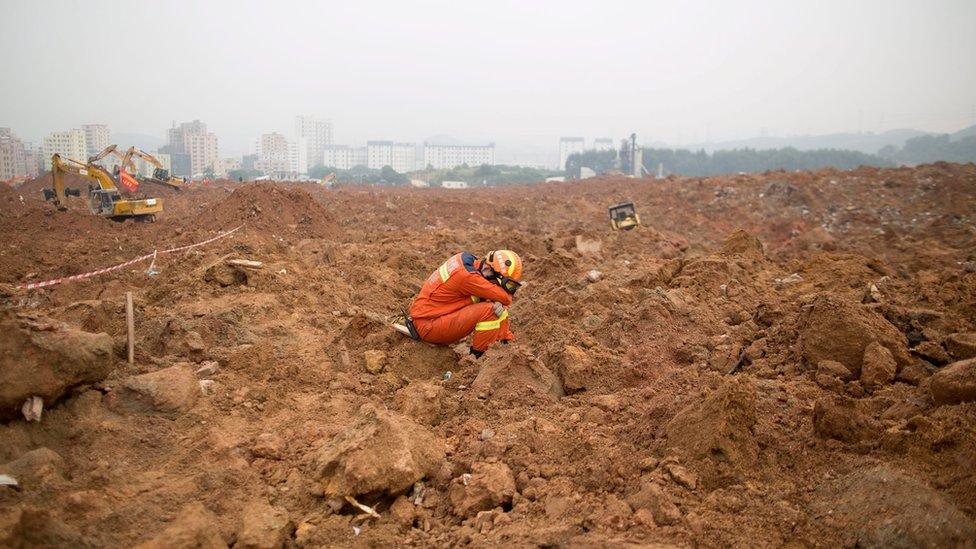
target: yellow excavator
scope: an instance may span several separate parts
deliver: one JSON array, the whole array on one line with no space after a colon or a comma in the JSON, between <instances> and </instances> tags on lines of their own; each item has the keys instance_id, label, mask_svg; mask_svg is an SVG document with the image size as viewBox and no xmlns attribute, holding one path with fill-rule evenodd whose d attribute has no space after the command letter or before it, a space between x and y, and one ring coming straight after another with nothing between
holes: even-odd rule
<instances>
[{"instance_id":1,"label":"yellow excavator","mask_svg":"<svg viewBox=\"0 0 976 549\"><path fill-rule=\"evenodd\" d=\"M183 189L186 183L185 179L173 176L171 176L169 171L164 168L162 163L151 154L132 146L126 152L122 157L122 166L127 169L132 173L136 173L136 167L132 158L137 157L155 167L152 177L148 177L136 176L140 182L146 182L158 184L179 190Z\"/></svg>"},{"instance_id":2,"label":"yellow excavator","mask_svg":"<svg viewBox=\"0 0 976 549\"><path fill-rule=\"evenodd\" d=\"M47 200L52 200L59 210L67 210L66 196L80 196L80 191L76 189L65 189L64 174L69 173L75 174L97 183L97 188L89 184L89 206L92 213L117 221L132 219L139 221L154 221L156 215L162 211L163 203L161 199L153 198L131 199L122 197L114 179L108 171L92 162L85 164L69 158L62 159L57 153L52 156L52 169L53 189L44 189L44 195ZM103 151L105 153L102 157L111 153ZM107 150L115 146L110 146Z\"/></svg>"}]
</instances>

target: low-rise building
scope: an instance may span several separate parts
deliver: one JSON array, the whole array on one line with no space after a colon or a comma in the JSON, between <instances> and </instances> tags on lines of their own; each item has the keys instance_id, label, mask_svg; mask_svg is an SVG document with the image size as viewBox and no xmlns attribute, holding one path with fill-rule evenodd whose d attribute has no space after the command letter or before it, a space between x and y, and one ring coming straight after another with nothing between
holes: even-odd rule
<instances>
[{"instance_id":1,"label":"low-rise building","mask_svg":"<svg viewBox=\"0 0 976 549\"><path fill-rule=\"evenodd\" d=\"M424 143L424 166L436 169L450 169L465 165L471 166L494 165L495 151L495 144L491 143L487 145L440 145Z\"/></svg>"},{"instance_id":2,"label":"low-rise building","mask_svg":"<svg viewBox=\"0 0 976 549\"><path fill-rule=\"evenodd\" d=\"M366 147L351 147L347 145L330 145L324 149L322 165L341 170L348 170L358 166L367 166L367 151Z\"/></svg>"},{"instance_id":3,"label":"low-rise building","mask_svg":"<svg viewBox=\"0 0 976 549\"><path fill-rule=\"evenodd\" d=\"M463 181L442 181L441 186L446 189L465 189L469 188L468 183Z\"/></svg>"},{"instance_id":4,"label":"low-rise building","mask_svg":"<svg viewBox=\"0 0 976 549\"><path fill-rule=\"evenodd\" d=\"M371 169L380 169L385 166L389 166L398 173L407 173L414 169L416 147L414 143L398 143L391 141L368 141L366 146L367 162L367 167Z\"/></svg>"}]
</instances>

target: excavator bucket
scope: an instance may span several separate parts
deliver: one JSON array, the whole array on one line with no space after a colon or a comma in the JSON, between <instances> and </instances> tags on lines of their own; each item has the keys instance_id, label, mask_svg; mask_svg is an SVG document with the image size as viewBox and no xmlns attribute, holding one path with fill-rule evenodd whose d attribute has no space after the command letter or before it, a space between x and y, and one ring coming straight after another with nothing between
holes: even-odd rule
<instances>
[{"instance_id":1,"label":"excavator bucket","mask_svg":"<svg viewBox=\"0 0 976 549\"><path fill-rule=\"evenodd\" d=\"M611 206L608 210L613 230L629 230L641 224L640 218L636 211L634 204L631 202L627 202Z\"/></svg>"}]
</instances>

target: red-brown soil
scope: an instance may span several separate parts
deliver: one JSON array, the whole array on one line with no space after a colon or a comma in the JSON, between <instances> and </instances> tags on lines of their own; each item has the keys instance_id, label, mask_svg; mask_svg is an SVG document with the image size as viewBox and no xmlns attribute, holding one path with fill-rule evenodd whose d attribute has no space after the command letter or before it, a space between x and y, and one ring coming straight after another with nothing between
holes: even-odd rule
<instances>
[{"instance_id":1,"label":"red-brown soil","mask_svg":"<svg viewBox=\"0 0 976 549\"><path fill-rule=\"evenodd\" d=\"M221 183L163 195L166 209L155 224L116 223L91 216L78 197L64 213L41 201L39 180L0 194L0 295L4 326L52 326L44 339L14 330L2 360L27 366L58 333L107 332L113 343L112 371L103 381L74 381L45 404L39 424L11 418L0 424L0 471L17 477L20 490L0 486L0 546L213 547L453 545L500 546L973 546L976 526L976 361L967 361L976 328L976 165L937 164L914 168L760 174L710 178L617 179L466 190ZM477 253L506 247L523 254L525 283L510 310L516 341L474 360L465 350L413 342L391 331L385 321L404 308L436 265L461 249ZM116 264L148 252L204 240L242 224L241 231L203 247L158 258L153 276L145 263L102 276L27 293L13 286ZM633 199L645 225L631 232L611 232L606 207ZM124 296L135 295L136 364L126 364ZM379 518L364 516L344 495L376 508ZM261 261L261 268L228 266L229 258ZM188 372L199 371L206 387L194 393ZM58 349L68 364L74 350Z\"/></svg>"}]
</instances>

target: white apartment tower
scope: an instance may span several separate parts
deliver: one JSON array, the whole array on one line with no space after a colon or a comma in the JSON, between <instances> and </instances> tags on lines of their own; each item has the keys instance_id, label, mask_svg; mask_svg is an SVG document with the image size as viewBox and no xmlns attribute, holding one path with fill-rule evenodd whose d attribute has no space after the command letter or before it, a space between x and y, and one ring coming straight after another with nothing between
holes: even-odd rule
<instances>
[{"instance_id":1,"label":"white apartment tower","mask_svg":"<svg viewBox=\"0 0 976 549\"><path fill-rule=\"evenodd\" d=\"M84 132L79 129L74 129L62 132L53 132L44 138L43 149L43 162L44 170L51 170L51 158L53 154L57 153L64 157L70 158L82 162L87 161L87 146Z\"/></svg>"},{"instance_id":2,"label":"white apartment tower","mask_svg":"<svg viewBox=\"0 0 976 549\"><path fill-rule=\"evenodd\" d=\"M583 137L561 137L559 141L559 162L558 169L565 170L568 157L572 154L577 153L582 153L585 148L585 142Z\"/></svg>"},{"instance_id":3,"label":"white apartment tower","mask_svg":"<svg viewBox=\"0 0 976 549\"><path fill-rule=\"evenodd\" d=\"M94 156L110 145L110 134L109 127L104 124L86 124L81 127L85 135L87 150L87 156Z\"/></svg>"},{"instance_id":4,"label":"white apartment tower","mask_svg":"<svg viewBox=\"0 0 976 549\"><path fill-rule=\"evenodd\" d=\"M465 164L469 166L494 165L495 144L491 143L487 145L436 145L425 143L424 150L424 166L430 166L434 169L451 169Z\"/></svg>"},{"instance_id":5,"label":"white apartment tower","mask_svg":"<svg viewBox=\"0 0 976 549\"><path fill-rule=\"evenodd\" d=\"M296 118L295 138L306 140L306 157L308 161L313 163L310 167L314 167L317 163L323 159L323 155L326 147L333 144L333 125L331 121L308 116L298 115Z\"/></svg>"}]
</instances>

